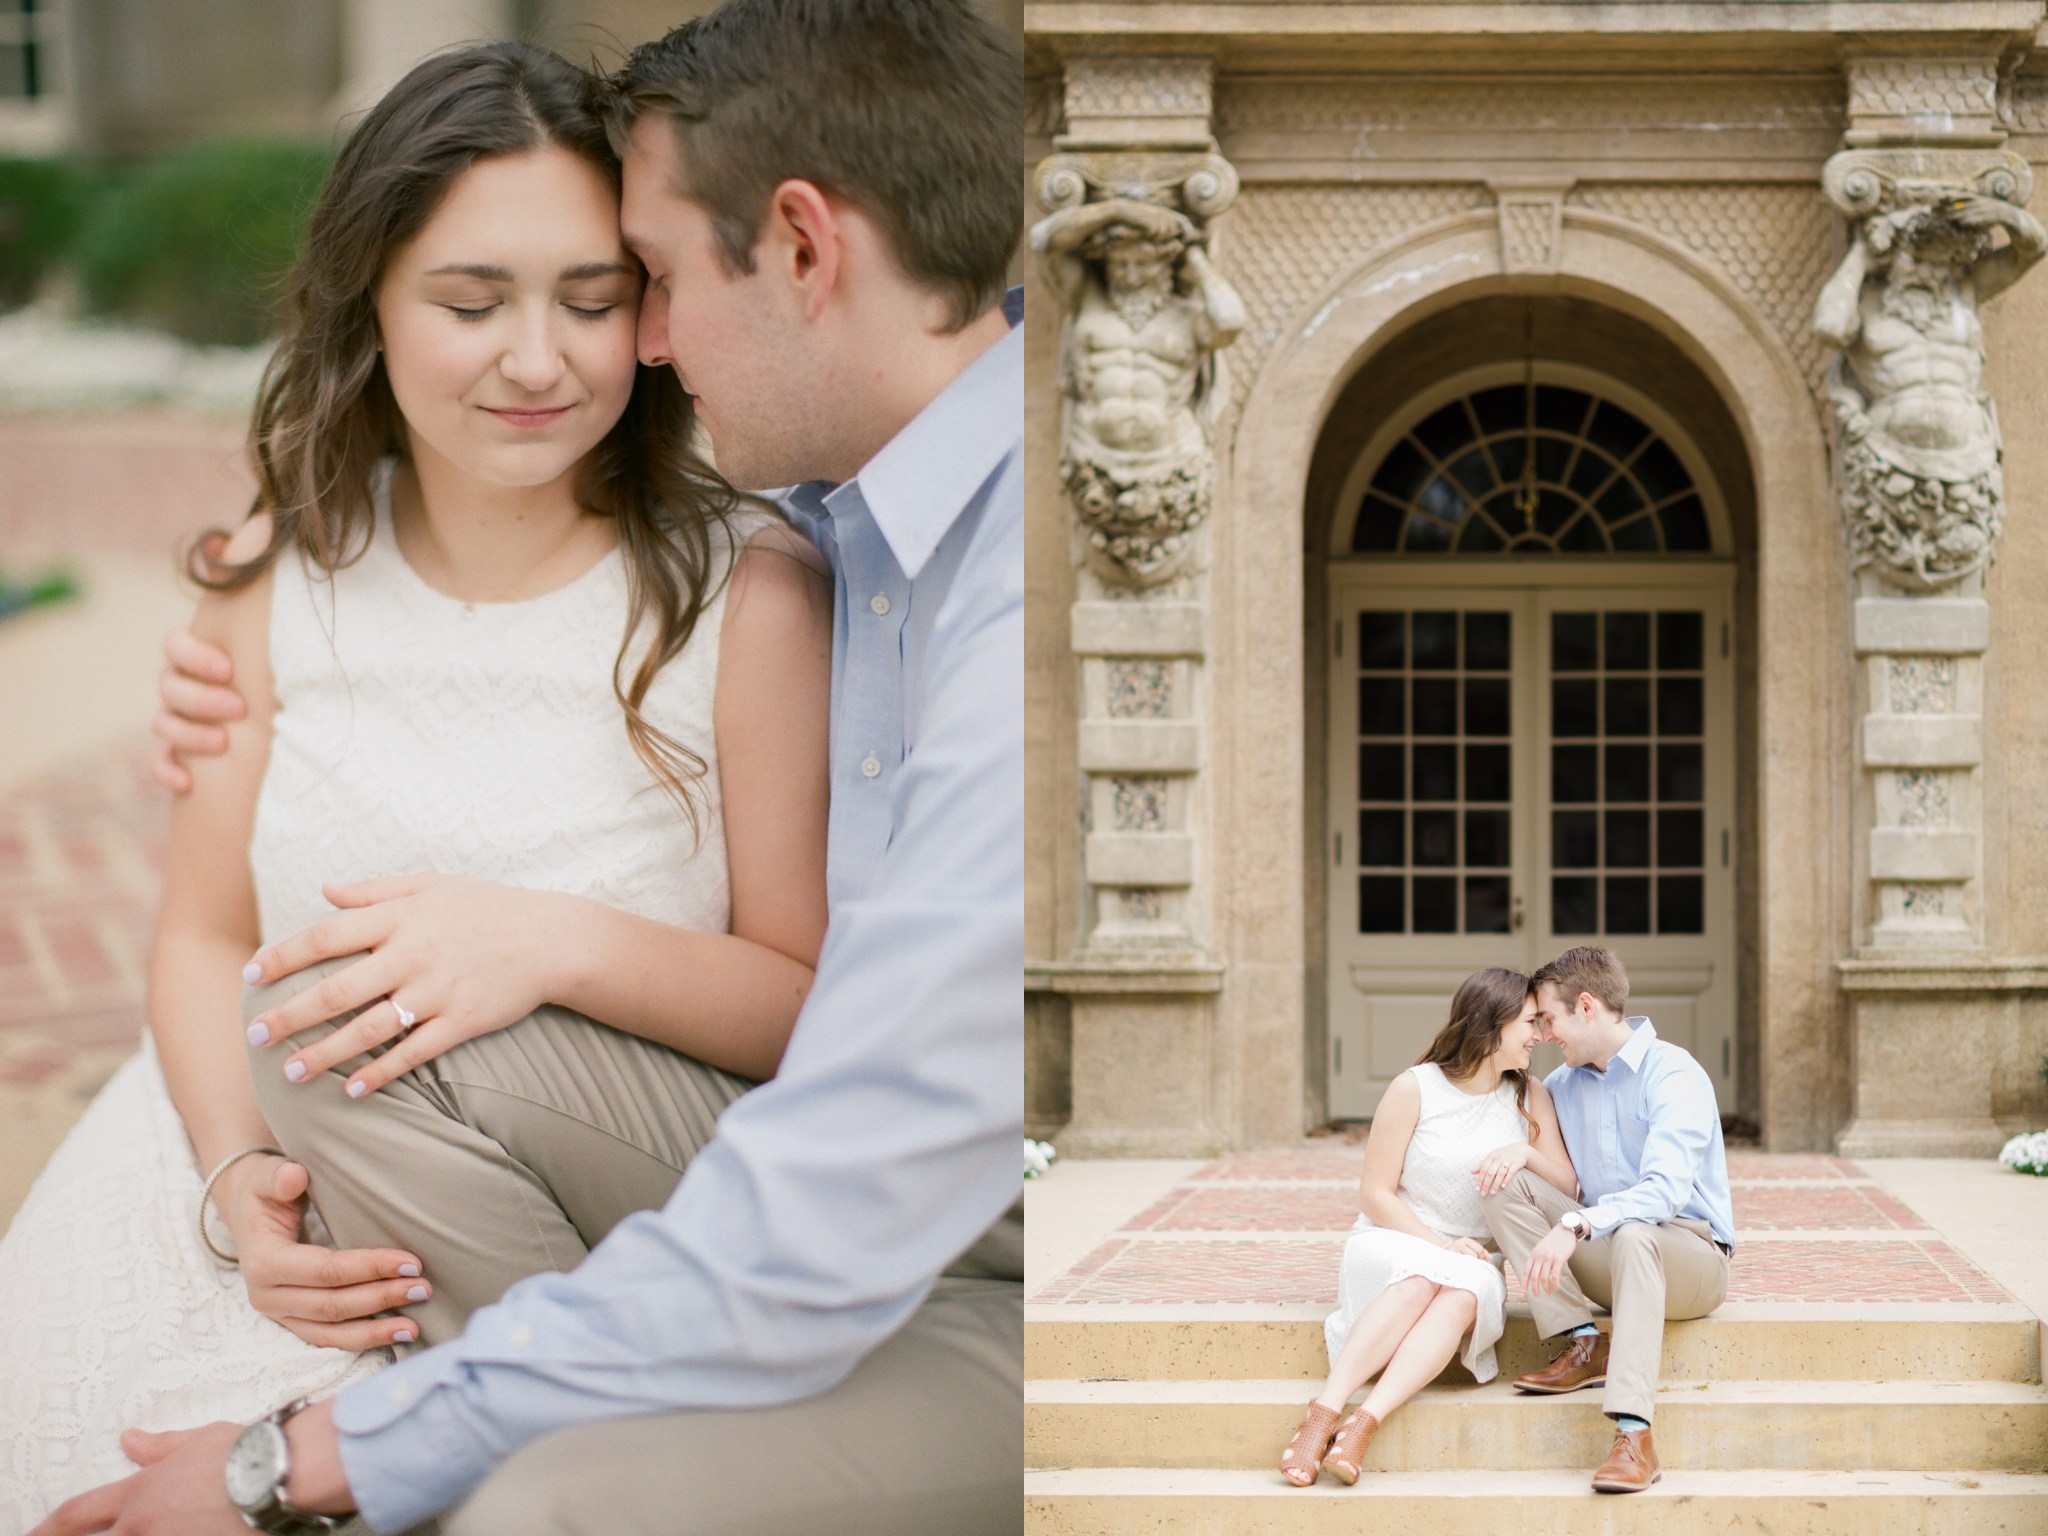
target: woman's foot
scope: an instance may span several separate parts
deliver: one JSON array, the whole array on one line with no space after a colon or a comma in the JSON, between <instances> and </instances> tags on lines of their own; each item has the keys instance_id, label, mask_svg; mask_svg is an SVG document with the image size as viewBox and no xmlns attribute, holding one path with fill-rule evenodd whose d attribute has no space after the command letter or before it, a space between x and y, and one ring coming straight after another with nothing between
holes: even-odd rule
<instances>
[{"instance_id":1,"label":"woman's foot","mask_svg":"<svg viewBox=\"0 0 2048 1536\"><path fill-rule=\"evenodd\" d=\"M1323 1459L1323 1465L1347 1485L1355 1483L1361 1474L1365 1452L1380 1423L1378 1418L1360 1408L1347 1417L1339 1427Z\"/></svg>"},{"instance_id":2,"label":"woman's foot","mask_svg":"<svg viewBox=\"0 0 2048 1536\"><path fill-rule=\"evenodd\" d=\"M1338 1424L1339 1411L1312 1401L1294 1436L1282 1453L1279 1465L1283 1475L1296 1486L1307 1487L1315 1482Z\"/></svg>"}]
</instances>

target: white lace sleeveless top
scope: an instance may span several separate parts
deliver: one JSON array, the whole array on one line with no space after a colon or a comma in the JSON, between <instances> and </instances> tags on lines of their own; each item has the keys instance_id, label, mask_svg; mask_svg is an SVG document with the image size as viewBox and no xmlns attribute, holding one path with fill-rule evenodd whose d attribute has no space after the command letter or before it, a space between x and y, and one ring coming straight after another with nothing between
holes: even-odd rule
<instances>
[{"instance_id":1,"label":"white lace sleeveless top","mask_svg":"<svg viewBox=\"0 0 2048 1536\"><path fill-rule=\"evenodd\" d=\"M1491 1094L1473 1095L1460 1090L1435 1063L1422 1063L1407 1069L1421 1092L1419 1119L1406 1153L1397 1194L1424 1224L1443 1236L1488 1239L1489 1231L1472 1175L1484 1156L1505 1144L1526 1140L1526 1127L1516 1108L1513 1083L1505 1078ZM1373 1226L1369 1219L1361 1216L1357 1230Z\"/></svg>"},{"instance_id":2,"label":"white lace sleeveless top","mask_svg":"<svg viewBox=\"0 0 2048 1536\"><path fill-rule=\"evenodd\" d=\"M320 884L432 871L584 896L651 919L709 932L729 928L730 894L712 713L730 550L717 549L717 588L683 650L658 673L642 706L648 719L704 762L695 784L696 833L632 749L611 679L627 611L626 567L618 549L570 584L528 601L469 604L434 591L406 565L391 531L388 460L374 480L375 536L362 559L329 577L287 553L275 566L269 650L279 708L249 849L264 943L288 936L332 911ZM741 544L769 521L760 513L735 522Z\"/></svg>"}]
</instances>

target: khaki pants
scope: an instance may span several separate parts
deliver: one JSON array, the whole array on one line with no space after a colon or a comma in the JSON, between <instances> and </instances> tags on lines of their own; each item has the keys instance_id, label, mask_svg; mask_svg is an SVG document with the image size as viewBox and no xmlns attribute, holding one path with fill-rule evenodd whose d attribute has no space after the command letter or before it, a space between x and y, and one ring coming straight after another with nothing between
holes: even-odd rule
<instances>
[{"instance_id":1,"label":"khaki pants","mask_svg":"<svg viewBox=\"0 0 2048 1536\"><path fill-rule=\"evenodd\" d=\"M251 1048L256 1093L279 1146L310 1169L312 1200L333 1239L343 1247L403 1246L419 1255L436 1291L430 1302L406 1308L428 1345L456 1337L469 1315L533 1272L570 1269L626 1214L663 1205L725 1107L751 1086L744 1080L560 1008L546 1007L507 1029L467 1042L362 1100L347 1100L342 1084L360 1056L307 1084L282 1079L289 1047ZM837 1389L806 1401L769 1409L682 1412L600 1421L547 1435L510 1458L442 1528L452 1534L710 1532L765 1536L814 1531L1005 1536L1022 1528L1022 1199L953 1263L905 1327L874 1350ZM350 961L328 961L245 996L245 1020ZM303 1045L337 1025L294 1036Z\"/></svg>"},{"instance_id":2,"label":"khaki pants","mask_svg":"<svg viewBox=\"0 0 2048 1536\"><path fill-rule=\"evenodd\" d=\"M1022 1531L1022 1285L1016 1282L944 1278L904 1328L869 1354L842 1385L819 1397L774 1408L683 1412L603 1421L558 1431L515 1453L457 1512L441 1517L444 1536L896 1536L1011 1536Z\"/></svg>"},{"instance_id":3,"label":"khaki pants","mask_svg":"<svg viewBox=\"0 0 2048 1536\"><path fill-rule=\"evenodd\" d=\"M1730 1261L1714 1241L1707 1223L1678 1217L1668 1223L1623 1222L1602 1237L1579 1243L1555 1291L1527 1299L1540 1337L1549 1338L1593 1320L1592 1303L1605 1307L1613 1316L1603 1411L1610 1416L1629 1414L1651 1422L1660 1370L1664 1320L1705 1317L1726 1298ZM1529 1253L1565 1213L1584 1207L1526 1168L1496 1194L1481 1198L1490 1229L1518 1274L1525 1274Z\"/></svg>"}]
</instances>

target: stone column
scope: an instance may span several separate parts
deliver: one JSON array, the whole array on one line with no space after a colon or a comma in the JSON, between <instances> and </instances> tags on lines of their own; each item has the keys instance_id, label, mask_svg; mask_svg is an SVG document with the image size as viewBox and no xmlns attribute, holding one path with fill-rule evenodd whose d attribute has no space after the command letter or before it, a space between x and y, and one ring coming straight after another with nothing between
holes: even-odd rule
<instances>
[{"instance_id":1,"label":"stone column","mask_svg":"<svg viewBox=\"0 0 2048 1536\"><path fill-rule=\"evenodd\" d=\"M1042 277L1063 308L1059 382L1063 396L1060 478L1069 503L1077 573L1070 642L1080 673L1077 766L1085 786L1081 866L1085 884L1081 926L1065 959L1032 968L1029 984L1069 995L1073 1030L1073 1116L1059 1143L1071 1155L1205 1154L1229 1141L1217 1122L1210 1033L1223 969L1209 957L1202 877L1205 661L1209 620L1204 529L1216 480L1211 434L1220 356L1245 322L1242 302L1208 257L1208 223L1235 199L1236 173L1216 152L1210 126L1213 63L1207 56L1079 55L1065 65L1065 131L1034 178L1041 217L1031 235Z\"/></svg>"},{"instance_id":2,"label":"stone column","mask_svg":"<svg viewBox=\"0 0 2048 1536\"><path fill-rule=\"evenodd\" d=\"M1850 221L1848 253L1816 303L1815 332L1838 352L1827 380L1835 427L1832 473L1858 585L1853 636L1864 702L1859 741L1862 899L1855 952L1838 966L1851 1008L1853 1118L1836 1139L1844 1155L1978 1155L1995 1151L2003 1134L1990 1115L1996 1041L2017 990L2033 985L2034 969L1996 960L1987 952L1979 768L1983 759L1983 679L1990 624L1982 576L1994 556L2005 502L1996 410L1985 383L1980 305L2019 278L2048 248L2048 237L2024 208L2032 186L2027 162L2005 148L1995 109L1996 56L1869 56L1850 61L1850 132L1823 174L1825 194Z\"/></svg>"}]
</instances>

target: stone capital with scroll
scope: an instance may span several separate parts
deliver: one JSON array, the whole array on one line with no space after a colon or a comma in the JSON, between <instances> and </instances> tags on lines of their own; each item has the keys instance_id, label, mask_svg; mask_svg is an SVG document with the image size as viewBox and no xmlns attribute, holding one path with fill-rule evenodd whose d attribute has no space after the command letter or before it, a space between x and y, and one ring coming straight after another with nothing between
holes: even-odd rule
<instances>
[{"instance_id":1,"label":"stone capital with scroll","mask_svg":"<svg viewBox=\"0 0 2048 1536\"><path fill-rule=\"evenodd\" d=\"M1246 321L1242 300L1208 260L1204 229L1189 215L1145 196L1116 195L1057 207L1033 228L1030 241L1043 277L1065 312L1059 379L1066 403L1060 474L1101 575L1121 585L1150 586L1168 579L1184 567L1192 534L1208 513L1215 475L1205 408L1214 386L1214 353L1234 340Z\"/></svg>"},{"instance_id":2,"label":"stone capital with scroll","mask_svg":"<svg viewBox=\"0 0 2048 1536\"><path fill-rule=\"evenodd\" d=\"M2048 250L2048 235L2024 207L2026 167L2004 161L1977 178L1950 175L1924 179L1888 175L1852 151L1831 163L1825 185L1832 200L1853 219L1849 251L1818 297L1813 326L1818 337L1839 352L1827 379L1836 425L1835 478L1857 569L1873 568L1892 586L1919 593L1944 588L1991 562L2004 510L2000 439L1994 405L1987 388L1979 305L2011 285Z\"/></svg>"}]
</instances>

